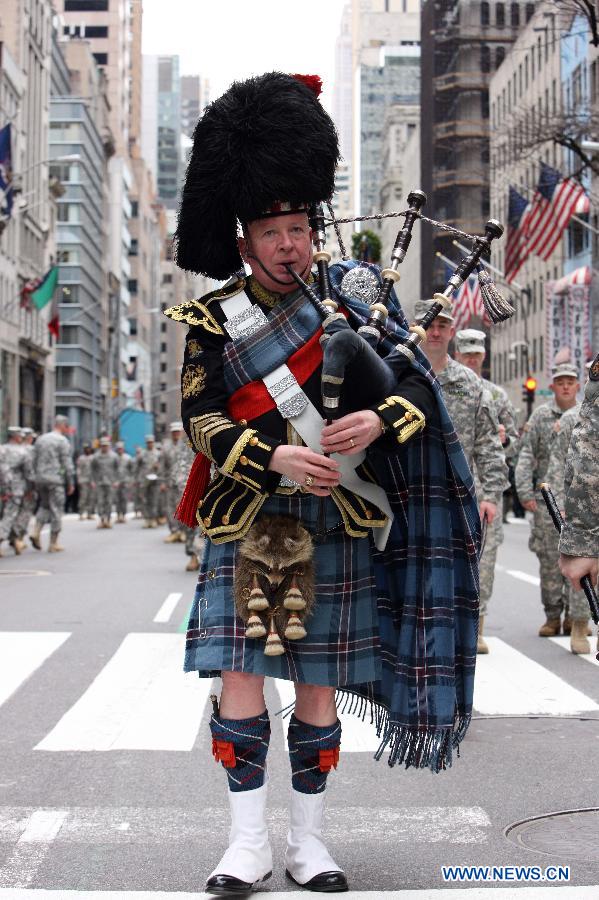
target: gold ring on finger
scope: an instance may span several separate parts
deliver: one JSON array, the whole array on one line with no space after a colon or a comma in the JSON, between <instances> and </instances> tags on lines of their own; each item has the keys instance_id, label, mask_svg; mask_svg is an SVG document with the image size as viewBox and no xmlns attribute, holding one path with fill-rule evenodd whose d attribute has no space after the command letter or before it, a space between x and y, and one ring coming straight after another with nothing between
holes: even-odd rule
<instances>
[{"instance_id":1,"label":"gold ring on finger","mask_svg":"<svg viewBox=\"0 0 599 900\"><path fill-rule=\"evenodd\" d=\"M350 437L349 441L351 449L355 448L355 444L354 439Z\"/></svg>"},{"instance_id":2,"label":"gold ring on finger","mask_svg":"<svg viewBox=\"0 0 599 900\"><path fill-rule=\"evenodd\" d=\"M306 474L304 481L304 483L307 487L311 487L313 485L314 481L314 477L310 474Z\"/></svg>"}]
</instances>

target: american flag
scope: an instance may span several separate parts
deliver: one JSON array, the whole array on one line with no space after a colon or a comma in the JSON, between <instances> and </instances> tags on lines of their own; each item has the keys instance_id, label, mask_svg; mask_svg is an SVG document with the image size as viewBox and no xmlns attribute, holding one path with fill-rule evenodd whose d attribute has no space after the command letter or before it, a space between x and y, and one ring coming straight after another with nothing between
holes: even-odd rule
<instances>
[{"instance_id":1,"label":"american flag","mask_svg":"<svg viewBox=\"0 0 599 900\"><path fill-rule=\"evenodd\" d=\"M489 320L484 307L477 275L475 275L466 280L458 291L453 304L454 328L457 331L467 326L470 320L473 316L477 316L489 324Z\"/></svg>"},{"instance_id":2,"label":"american flag","mask_svg":"<svg viewBox=\"0 0 599 900\"><path fill-rule=\"evenodd\" d=\"M531 206L526 199L514 188L510 186L508 200L508 223L505 255L504 274L505 280L511 283L530 254L528 239L528 224L531 213Z\"/></svg>"},{"instance_id":3,"label":"american flag","mask_svg":"<svg viewBox=\"0 0 599 900\"><path fill-rule=\"evenodd\" d=\"M541 162L541 172L527 226L529 252L533 252L545 261L551 256L578 205L586 195L582 185L572 178L564 179L559 171Z\"/></svg>"}]
</instances>

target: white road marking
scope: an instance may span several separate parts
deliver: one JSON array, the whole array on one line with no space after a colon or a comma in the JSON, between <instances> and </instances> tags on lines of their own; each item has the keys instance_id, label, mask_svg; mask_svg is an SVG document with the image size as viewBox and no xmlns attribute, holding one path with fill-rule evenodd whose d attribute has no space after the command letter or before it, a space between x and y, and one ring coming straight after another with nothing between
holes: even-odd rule
<instances>
[{"instance_id":1,"label":"white road marking","mask_svg":"<svg viewBox=\"0 0 599 900\"><path fill-rule=\"evenodd\" d=\"M595 666L599 666L599 662L596 658L597 646L597 637L593 634L589 639L591 650L590 654L576 654L577 657L588 662ZM558 637L551 637L550 640L554 643L566 650L572 655L570 649L570 636L560 636Z\"/></svg>"},{"instance_id":2,"label":"white road marking","mask_svg":"<svg viewBox=\"0 0 599 900\"><path fill-rule=\"evenodd\" d=\"M172 614L178 603L183 595L182 593L170 593L166 598L155 617L153 621L157 623L167 623L170 619Z\"/></svg>"},{"instance_id":3,"label":"white road marking","mask_svg":"<svg viewBox=\"0 0 599 900\"><path fill-rule=\"evenodd\" d=\"M540 586L540 578L536 576L517 570L505 569L506 573L515 578L535 586Z\"/></svg>"},{"instance_id":4,"label":"white road marking","mask_svg":"<svg viewBox=\"0 0 599 900\"><path fill-rule=\"evenodd\" d=\"M339 716L342 726L342 752L376 752L381 742L377 737L374 725L370 723L370 714L367 710L364 722L359 716L345 712L339 712ZM293 683L282 679L274 679L274 683L280 699L280 706L272 711L274 713L294 702L295 694ZM288 717L277 716L281 720L285 736L287 732ZM339 706L343 705L342 701Z\"/></svg>"},{"instance_id":5,"label":"white road marking","mask_svg":"<svg viewBox=\"0 0 599 900\"><path fill-rule=\"evenodd\" d=\"M190 751L194 744L203 712L211 687L211 679L199 679L182 671L185 636L178 634L131 634L127 635L118 649L86 691L35 749L55 751L104 751L116 749Z\"/></svg>"},{"instance_id":6,"label":"white road marking","mask_svg":"<svg viewBox=\"0 0 599 900\"><path fill-rule=\"evenodd\" d=\"M25 888L30 884L50 850L52 843L57 836L68 814L68 810L60 809L42 809L34 811L24 823L25 827L8 857L0 868L0 887L9 886L11 890Z\"/></svg>"},{"instance_id":7,"label":"white road marking","mask_svg":"<svg viewBox=\"0 0 599 900\"><path fill-rule=\"evenodd\" d=\"M599 706L595 701L569 685L555 674L513 648L497 637L487 637L490 654L477 656L474 696L474 708L476 712L488 715L545 714L553 715L574 713L582 711L599 710Z\"/></svg>"},{"instance_id":8,"label":"white road marking","mask_svg":"<svg viewBox=\"0 0 599 900\"><path fill-rule=\"evenodd\" d=\"M4 703L19 687L35 671L66 641L71 632L0 632L0 706Z\"/></svg>"},{"instance_id":9,"label":"white road marking","mask_svg":"<svg viewBox=\"0 0 599 900\"><path fill-rule=\"evenodd\" d=\"M596 900L599 885L535 887L471 887L465 881L459 888L391 891L378 890L372 891L348 891L343 895L346 900L413 900L456 900L456 892L468 893L468 900L542 900ZM213 900L214 895L200 892L126 891L96 891L68 890L68 900ZM0 889L0 900L65 900L66 893L63 889L57 890L34 889L22 890ZM256 897L264 896L268 900L291 900L294 897L306 899L306 892L302 890L278 891L257 892Z\"/></svg>"}]
</instances>

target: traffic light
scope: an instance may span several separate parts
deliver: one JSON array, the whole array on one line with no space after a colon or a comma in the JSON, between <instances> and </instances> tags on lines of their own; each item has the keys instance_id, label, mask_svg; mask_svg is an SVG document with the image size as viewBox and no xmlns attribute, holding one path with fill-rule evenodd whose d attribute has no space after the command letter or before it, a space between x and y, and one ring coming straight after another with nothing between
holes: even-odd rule
<instances>
[{"instance_id":1,"label":"traffic light","mask_svg":"<svg viewBox=\"0 0 599 900\"><path fill-rule=\"evenodd\" d=\"M537 386L537 380L533 377L529 375L524 382L522 393L522 398L526 403L528 416L530 416L535 399L535 393Z\"/></svg>"}]
</instances>

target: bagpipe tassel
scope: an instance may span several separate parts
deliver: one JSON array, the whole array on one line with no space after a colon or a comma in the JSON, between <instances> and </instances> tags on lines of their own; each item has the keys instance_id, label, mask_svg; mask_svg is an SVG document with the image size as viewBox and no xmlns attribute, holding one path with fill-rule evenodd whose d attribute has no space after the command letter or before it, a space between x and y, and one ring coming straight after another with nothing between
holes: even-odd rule
<instances>
[{"instance_id":1,"label":"bagpipe tassel","mask_svg":"<svg viewBox=\"0 0 599 900\"><path fill-rule=\"evenodd\" d=\"M190 470L184 491L175 513L175 518L183 524L190 528L197 527L198 523L196 515L198 506L205 493L209 481L211 461L203 454L197 453Z\"/></svg>"},{"instance_id":2,"label":"bagpipe tassel","mask_svg":"<svg viewBox=\"0 0 599 900\"><path fill-rule=\"evenodd\" d=\"M306 637L307 632L299 617L294 613L290 613L287 622L284 634L285 638L289 640L298 640Z\"/></svg>"},{"instance_id":3,"label":"bagpipe tassel","mask_svg":"<svg viewBox=\"0 0 599 900\"><path fill-rule=\"evenodd\" d=\"M266 642L264 653L269 656L275 656L283 654L285 651L276 627L274 614L270 616L270 621L269 630Z\"/></svg>"},{"instance_id":4,"label":"bagpipe tassel","mask_svg":"<svg viewBox=\"0 0 599 900\"><path fill-rule=\"evenodd\" d=\"M247 606L248 610L257 611L262 611L268 608L269 603L263 591L258 584L257 576L254 574L254 584L250 594Z\"/></svg>"},{"instance_id":5,"label":"bagpipe tassel","mask_svg":"<svg viewBox=\"0 0 599 900\"><path fill-rule=\"evenodd\" d=\"M260 618L257 614L253 614L248 619L245 633L247 638L258 639L265 637L267 633L266 628Z\"/></svg>"},{"instance_id":6,"label":"bagpipe tassel","mask_svg":"<svg viewBox=\"0 0 599 900\"><path fill-rule=\"evenodd\" d=\"M478 266L478 277L482 300L486 311L492 323L496 324L504 321L510 318L515 312L514 308L499 292L489 272L484 267Z\"/></svg>"},{"instance_id":7,"label":"bagpipe tassel","mask_svg":"<svg viewBox=\"0 0 599 900\"><path fill-rule=\"evenodd\" d=\"M284 599L283 604L284 608L291 611L298 611L306 609L306 602L301 592L297 586L295 577Z\"/></svg>"}]
</instances>

